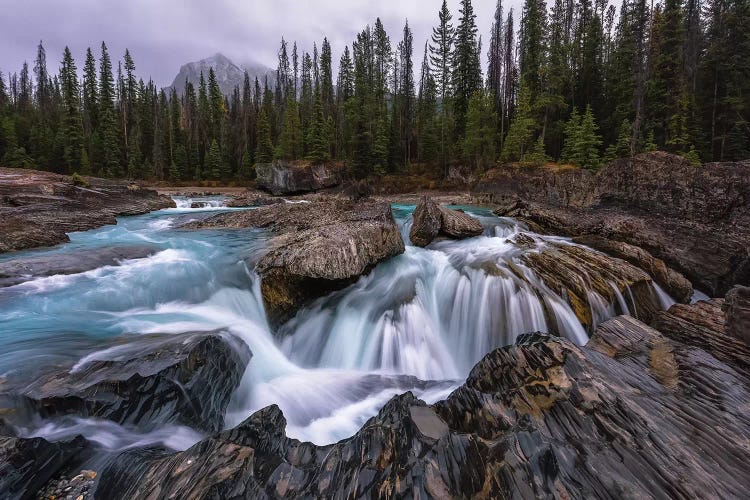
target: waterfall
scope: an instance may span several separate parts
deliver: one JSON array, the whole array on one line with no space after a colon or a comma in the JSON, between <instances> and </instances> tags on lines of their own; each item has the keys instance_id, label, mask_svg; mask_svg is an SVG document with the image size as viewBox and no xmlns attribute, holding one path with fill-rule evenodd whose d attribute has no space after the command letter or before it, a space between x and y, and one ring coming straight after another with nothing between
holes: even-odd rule
<instances>
[{"instance_id":1,"label":"waterfall","mask_svg":"<svg viewBox=\"0 0 750 500\"><path fill-rule=\"evenodd\" d=\"M393 210L407 245L405 253L382 263L348 287L310 303L275 333L269 327L261 298L260 279L245 263L262 252L267 241L261 230L209 231L186 232L175 229L201 212L227 210L223 197L196 198L174 197L177 207L141 216L119 218L118 225L71 235L71 243L48 252L62 252L104 245L122 245L147 242L158 249L152 256L72 275L42 278L0 290L0 321L5 325L0 337L0 374L19 369L19 353L36 364L71 358L78 367L91 360L118 356L122 348L96 348L104 340L120 334L175 333L224 329L247 344L254 354L227 411L226 426L233 426L261 407L278 403L287 418L289 436L324 444L350 436L392 396L409 390L429 403L443 398L462 382L476 362L492 349L513 343L519 334L537 331L561 335L582 346L589 338L562 290L553 290L522 260L525 253L542 251L548 244L572 244L565 238L536 235L516 221L470 207L461 207L484 224L484 235L460 241L442 240L421 249L408 244L412 206L394 205ZM168 428L180 437L171 440L167 432L141 433L87 418L47 423L27 432L60 440L77 432L96 437L110 450L152 442L183 449L200 437L188 430ZM613 302L591 289L587 293L594 326L618 313L633 311L633 303L612 282ZM653 290L662 307L670 305L671 298L656 285ZM509 240L522 234L530 244L524 248Z\"/></svg>"}]
</instances>

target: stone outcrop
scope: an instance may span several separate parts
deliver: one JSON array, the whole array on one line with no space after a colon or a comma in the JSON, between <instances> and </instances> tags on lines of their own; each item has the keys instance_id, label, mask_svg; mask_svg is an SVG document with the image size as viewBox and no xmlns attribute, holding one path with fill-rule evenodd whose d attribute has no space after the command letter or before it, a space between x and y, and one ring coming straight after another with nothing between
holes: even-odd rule
<instances>
[{"instance_id":1,"label":"stone outcrop","mask_svg":"<svg viewBox=\"0 0 750 500\"><path fill-rule=\"evenodd\" d=\"M182 226L187 229L218 228L266 228L272 236L268 244L269 250L258 260L250 263L261 276L261 292L268 317L273 326L277 326L294 316L299 308L317 298L349 285L380 262L404 252L405 247L389 204L384 202L366 201L356 203L343 200L333 200L309 203L275 205L252 210L218 215Z\"/></svg>"},{"instance_id":2,"label":"stone outcrop","mask_svg":"<svg viewBox=\"0 0 750 500\"><path fill-rule=\"evenodd\" d=\"M314 191L339 185L341 181L340 174L334 166L326 164L298 164L281 160L277 160L271 163L264 163L256 164L256 186L275 195L295 194Z\"/></svg>"},{"instance_id":3,"label":"stone outcrop","mask_svg":"<svg viewBox=\"0 0 750 500\"><path fill-rule=\"evenodd\" d=\"M462 239L480 235L484 232L480 221L461 211L451 209L437 205L431 198L424 195L414 210L413 222L409 237L414 245L422 247L426 246L438 237L443 237L455 239Z\"/></svg>"},{"instance_id":4,"label":"stone outcrop","mask_svg":"<svg viewBox=\"0 0 750 500\"><path fill-rule=\"evenodd\" d=\"M69 466L83 454L88 446L88 442L80 436L68 441L52 443L42 438L26 438L7 436L0 436L0 497L11 499L36 499L36 494L51 478L55 477L65 468Z\"/></svg>"},{"instance_id":5,"label":"stone outcrop","mask_svg":"<svg viewBox=\"0 0 750 500\"><path fill-rule=\"evenodd\" d=\"M463 385L442 402L429 406L408 393L393 398L351 438L323 447L287 438L284 417L275 405L259 411L236 428L213 435L180 454L154 449L126 450L103 471L96 494L104 498L132 498L147 490L155 498L191 497L442 498L467 497L500 498L564 497L744 497L750 472L747 407L750 402L749 375L745 368L720 360L699 346L675 340L632 318L622 316L600 324L587 347L578 347L564 339L540 334L522 335L515 345L493 351L477 364Z\"/></svg>"},{"instance_id":6,"label":"stone outcrop","mask_svg":"<svg viewBox=\"0 0 750 500\"><path fill-rule=\"evenodd\" d=\"M66 233L93 229L105 225L116 223L116 216L142 214L151 211L175 206L172 199L129 182L86 177L86 186L74 185L70 177L46 172L21 169L0 168L0 253L43 246L49 246L69 241Z\"/></svg>"},{"instance_id":7,"label":"stone outcrop","mask_svg":"<svg viewBox=\"0 0 750 500\"><path fill-rule=\"evenodd\" d=\"M750 283L750 162L716 163L694 166L678 156L657 152L615 161L595 174L574 170L553 171L534 169L502 169L477 186L476 193L488 201L497 204L497 215L517 217L528 223L535 230L574 236L594 235L639 247L685 276L698 288L715 296L722 296L735 284Z\"/></svg>"},{"instance_id":8,"label":"stone outcrop","mask_svg":"<svg viewBox=\"0 0 750 500\"><path fill-rule=\"evenodd\" d=\"M32 257L27 257L0 261L0 287L6 287L16 285L35 278L66 274L76 274L106 266L115 266L124 260L143 258L155 254L159 249L149 246L140 245L136 246L116 247L106 247L94 249L81 249L73 253L57 253Z\"/></svg>"},{"instance_id":9,"label":"stone outcrop","mask_svg":"<svg viewBox=\"0 0 750 500\"><path fill-rule=\"evenodd\" d=\"M591 332L598 319L591 313L603 305L597 303L595 294L604 299L606 303L622 309L622 301L627 307L629 311L619 310L623 314L627 312L644 321L650 321L654 313L660 309L658 298L654 292L650 276L640 269L623 260L608 256L577 245L547 243L540 251L523 253L520 260L535 272L553 292L562 293L584 327ZM523 246L524 241L517 238L514 244Z\"/></svg>"},{"instance_id":10,"label":"stone outcrop","mask_svg":"<svg viewBox=\"0 0 750 500\"><path fill-rule=\"evenodd\" d=\"M622 242L593 235L588 235L574 238L574 242L590 247L620 259L624 260L645 271L674 298L677 302L684 303L689 301L693 293L692 284L681 274L668 267L663 260L654 257L648 252L639 247Z\"/></svg>"},{"instance_id":11,"label":"stone outcrop","mask_svg":"<svg viewBox=\"0 0 750 500\"><path fill-rule=\"evenodd\" d=\"M724 309L726 313L726 322L727 332L729 335L742 340L746 343L750 345L750 287L740 286L736 286L725 296Z\"/></svg>"},{"instance_id":12,"label":"stone outcrop","mask_svg":"<svg viewBox=\"0 0 750 500\"><path fill-rule=\"evenodd\" d=\"M138 426L147 429L173 422L208 432L212 432L222 429L225 411L232 393L239 383L251 355L247 346L225 332L145 335L134 338L118 339L110 345L103 346L99 354L85 358L75 366L53 367L39 374L33 382L19 385L10 381L4 385L0 402L15 409L12 413L15 423L24 424L33 416L47 418L65 415L90 416Z\"/></svg>"}]
</instances>

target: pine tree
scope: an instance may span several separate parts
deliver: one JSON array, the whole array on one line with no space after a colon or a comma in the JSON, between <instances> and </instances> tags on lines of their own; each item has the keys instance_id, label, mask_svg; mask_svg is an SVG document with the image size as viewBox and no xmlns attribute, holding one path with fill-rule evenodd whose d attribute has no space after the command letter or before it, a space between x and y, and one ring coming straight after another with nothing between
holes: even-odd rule
<instances>
[{"instance_id":1,"label":"pine tree","mask_svg":"<svg viewBox=\"0 0 750 500\"><path fill-rule=\"evenodd\" d=\"M101 47L101 53L99 75L99 95L98 118L99 123L98 130L100 139L101 157L101 174L110 177L114 177L122 175L119 162L119 152L117 126L114 103L115 97L114 80L111 63L105 42Z\"/></svg>"},{"instance_id":2,"label":"pine tree","mask_svg":"<svg viewBox=\"0 0 750 500\"><path fill-rule=\"evenodd\" d=\"M567 162L583 168L597 168L600 163L599 148L601 145L601 138L598 134L598 130L593 113L590 106L587 106L585 113L582 117L574 110L565 128L565 145L563 151L564 156L563 159Z\"/></svg>"},{"instance_id":3,"label":"pine tree","mask_svg":"<svg viewBox=\"0 0 750 500\"><path fill-rule=\"evenodd\" d=\"M501 161L523 161L525 154L531 145L536 124L535 120L531 117L532 113L530 92L523 81L519 90L517 108L517 112L515 118L511 123L509 130L504 142L501 157Z\"/></svg>"},{"instance_id":4,"label":"pine tree","mask_svg":"<svg viewBox=\"0 0 750 500\"><path fill-rule=\"evenodd\" d=\"M455 134L456 138L463 138L466 124L466 115L470 98L474 93L482 88L482 79L479 52L479 43L477 37L476 17L470 0L461 0L460 18L455 37L455 50L453 56L452 76L453 94L452 102L453 106Z\"/></svg>"},{"instance_id":5,"label":"pine tree","mask_svg":"<svg viewBox=\"0 0 750 500\"><path fill-rule=\"evenodd\" d=\"M220 148L216 139L213 139L207 155L206 164L206 171L211 179L217 180L221 178L222 168L222 157Z\"/></svg>"},{"instance_id":6,"label":"pine tree","mask_svg":"<svg viewBox=\"0 0 750 500\"><path fill-rule=\"evenodd\" d=\"M257 137L258 143L255 155L256 163L270 163L273 159L273 144L271 138L271 133L269 120L265 109L261 108L258 119L257 126Z\"/></svg>"},{"instance_id":7,"label":"pine tree","mask_svg":"<svg viewBox=\"0 0 750 500\"><path fill-rule=\"evenodd\" d=\"M276 157L287 160L295 160L302 157L302 149L303 145L302 136L302 129L298 111L296 99L289 95L287 99L286 108L284 119L284 126L280 135L277 153Z\"/></svg>"},{"instance_id":8,"label":"pine tree","mask_svg":"<svg viewBox=\"0 0 750 500\"><path fill-rule=\"evenodd\" d=\"M315 98L314 109L314 113L313 122L310 131L310 137L308 141L310 148L306 158L313 163L322 163L328 161L330 157L328 149L330 143L327 122L323 116L322 101L319 93Z\"/></svg>"},{"instance_id":9,"label":"pine tree","mask_svg":"<svg viewBox=\"0 0 750 500\"><path fill-rule=\"evenodd\" d=\"M443 0L439 15L439 23L437 27L433 28L430 46L430 60L435 73L435 80L440 101L440 114L439 118L440 134L440 157L444 172L447 177L448 159L448 132L450 128L449 115L450 106L448 102L451 94L451 72L453 53L453 45L455 34L455 29L451 23L452 17L447 5L447 1Z\"/></svg>"},{"instance_id":10,"label":"pine tree","mask_svg":"<svg viewBox=\"0 0 750 500\"><path fill-rule=\"evenodd\" d=\"M466 132L463 144L463 155L465 160L473 165L478 170L494 163L496 158L496 116L494 110L494 99L492 95L481 90L474 93L470 101L467 115Z\"/></svg>"},{"instance_id":11,"label":"pine tree","mask_svg":"<svg viewBox=\"0 0 750 500\"><path fill-rule=\"evenodd\" d=\"M60 74L64 110L62 127L64 140L64 157L66 164L67 173L78 171L84 174L89 174L81 170L81 153L83 149L83 126L80 113L80 103L78 79L76 66L69 48L65 46Z\"/></svg>"}]
</instances>

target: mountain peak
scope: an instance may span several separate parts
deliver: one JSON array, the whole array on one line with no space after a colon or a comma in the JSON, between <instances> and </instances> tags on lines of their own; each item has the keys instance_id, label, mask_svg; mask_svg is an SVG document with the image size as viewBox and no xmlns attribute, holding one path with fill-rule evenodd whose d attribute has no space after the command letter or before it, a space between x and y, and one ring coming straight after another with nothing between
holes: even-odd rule
<instances>
[{"instance_id":1,"label":"mountain peak","mask_svg":"<svg viewBox=\"0 0 750 500\"><path fill-rule=\"evenodd\" d=\"M178 93L184 92L185 82L189 81L197 87L201 72L206 76L212 67L222 93L230 96L235 86L242 86L244 79L244 72L247 71L252 81L256 76L261 81L268 75L270 81L275 75L274 70L260 63L252 62L239 66L222 53L217 52L211 56L197 61L186 63L182 65L172 84Z\"/></svg>"}]
</instances>

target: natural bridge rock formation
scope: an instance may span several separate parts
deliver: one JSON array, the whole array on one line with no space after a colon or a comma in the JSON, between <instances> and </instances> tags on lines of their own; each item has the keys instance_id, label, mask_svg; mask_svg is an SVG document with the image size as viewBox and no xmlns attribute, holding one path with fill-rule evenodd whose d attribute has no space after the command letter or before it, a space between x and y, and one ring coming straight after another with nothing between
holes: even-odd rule
<instances>
[{"instance_id":1,"label":"natural bridge rock formation","mask_svg":"<svg viewBox=\"0 0 750 500\"><path fill-rule=\"evenodd\" d=\"M173 422L190 426L208 432L215 432L222 428L226 409L230 396L239 383L251 355L247 346L225 332L149 335L120 339L107 346L91 359L79 362L79 366L52 368L42 373L32 383L14 387L12 381L4 387L0 402L15 408L13 424L24 425L35 415L45 418L67 415L98 417L147 429Z\"/></svg>"},{"instance_id":2,"label":"natural bridge rock formation","mask_svg":"<svg viewBox=\"0 0 750 500\"><path fill-rule=\"evenodd\" d=\"M109 180L87 177L84 181L89 185L75 185L70 177L46 172L22 169L0 168L0 253L43 246L49 246L68 241L67 232L90 230L105 225L116 223L115 216L143 214L151 211L175 206L172 199L129 182Z\"/></svg>"},{"instance_id":3,"label":"natural bridge rock formation","mask_svg":"<svg viewBox=\"0 0 750 500\"><path fill-rule=\"evenodd\" d=\"M696 166L677 156L658 152L639 155L633 158L617 160L596 173L574 170L551 171L546 169L505 168L494 171L474 189L476 194L498 205L497 215L516 217L528 223L533 229L571 236L593 235L639 247L689 278L696 287L715 296L722 296L735 284L748 284L750 277L750 162L714 163ZM653 276L667 288L671 280Z\"/></svg>"},{"instance_id":4,"label":"natural bridge rock formation","mask_svg":"<svg viewBox=\"0 0 750 500\"><path fill-rule=\"evenodd\" d=\"M437 205L431 198L424 196L416 207L413 216L413 223L409 237L412 243L417 246L424 247L440 236L455 239L461 239L481 235L483 231L483 227L479 221L459 210L453 210Z\"/></svg>"},{"instance_id":5,"label":"natural bridge rock formation","mask_svg":"<svg viewBox=\"0 0 750 500\"><path fill-rule=\"evenodd\" d=\"M314 191L339 185L341 181L339 172L331 165L321 164L317 165L305 164L296 164L286 161L278 160L271 163L265 163L257 164L255 168L257 177L256 182L258 187L277 195L293 194Z\"/></svg>"},{"instance_id":6,"label":"natural bridge rock formation","mask_svg":"<svg viewBox=\"0 0 750 500\"><path fill-rule=\"evenodd\" d=\"M578 347L564 339L538 334L520 336L516 345L494 350L475 366L465 384L440 403L429 406L408 393L393 398L352 437L330 446L317 446L285 437L285 419L275 405L260 410L236 428L205 439L183 453L169 453L154 448L125 451L104 470L96 493L104 498L133 498L148 490L153 498L192 497L323 497L327 498L470 497L506 498L511 497L743 497L750 477L750 444L745 438L750 432L746 409L750 403L750 374L745 366L712 355L712 337L697 346L694 336L677 340L624 315L600 324L587 347Z\"/></svg>"},{"instance_id":7,"label":"natural bridge rock formation","mask_svg":"<svg viewBox=\"0 0 750 500\"><path fill-rule=\"evenodd\" d=\"M355 281L378 263L404 252L405 247L389 204L384 202L368 201L356 203L340 200L331 200L311 203L283 204L264 207L254 210L217 215L183 227L191 229L212 228L267 228L272 234L269 251L253 264L261 277L261 290L269 321L277 326L294 316L300 307L334 290L341 289Z\"/></svg>"}]
</instances>

